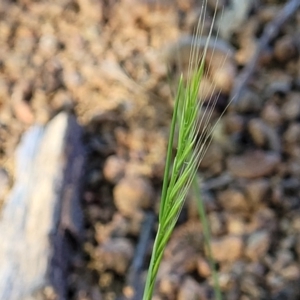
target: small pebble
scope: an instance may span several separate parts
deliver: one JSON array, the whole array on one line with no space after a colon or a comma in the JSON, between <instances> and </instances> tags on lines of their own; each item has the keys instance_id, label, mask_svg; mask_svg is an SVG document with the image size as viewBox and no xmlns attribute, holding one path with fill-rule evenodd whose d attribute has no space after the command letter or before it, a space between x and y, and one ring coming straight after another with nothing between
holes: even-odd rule
<instances>
[{"instance_id":1,"label":"small pebble","mask_svg":"<svg viewBox=\"0 0 300 300\"><path fill-rule=\"evenodd\" d=\"M250 178L256 178L269 175L273 173L280 161L280 157L278 153L271 152L255 151L249 151L244 154L240 156L232 156L227 159L227 163L229 171L236 177Z\"/></svg>"},{"instance_id":2,"label":"small pebble","mask_svg":"<svg viewBox=\"0 0 300 300\"><path fill-rule=\"evenodd\" d=\"M120 157L116 155L110 155L106 160L103 168L103 172L105 179L111 183L115 184L119 182L124 175L125 171L126 163L126 161Z\"/></svg>"},{"instance_id":3,"label":"small pebble","mask_svg":"<svg viewBox=\"0 0 300 300\"><path fill-rule=\"evenodd\" d=\"M269 97L273 96L275 94L286 95L291 90L293 78L290 76L284 73L277 73L273 74L273 77L271 73L270 78L270 82L267 87L266 90L266 96Z\"/></svg>"},{"instance_id":4,"label":"small pebble","mask_svg":"<svg viewBox=\"0 0 300 300\"><path fill-rule=\"evenodd\" d=\"M284 104L282 108L282 113L284 118L289 121L294 120L300 116L300 93L291 93L288 98L288 99Z\"/></svg>"},{"instance_id":5,"label":"small pebble","mask_svg":"<svg viewBox=\"0 0 300 300\"><path fill-rule=\"evenodd\" d=\"M242 131L244 128L245 122L242 116L241 115L230 113L232 114L226 114L223 118L226 132L229 134L238 133L242 132Z\"/></svg>"},{"instance_id":6,"label":"small pebble","mask_svg":"<svg viewBox=\"0 0 300 300\"><path fill-rule=\"evenodd\" d=\"M139 177L125 177L120 180L113 190L114 202L118 210L125 216L129 217L134 215L141 209L150 208L153 203L154 191L152 186L149 180L145 178Z\"/></svg>"},{"instance_id":7,"label":"small pebble","mask_svg":"<svg viewBox=\"0 0 300 300\"><path fill-rule=\"evenodd\" d=\"M205 258L201 257L199 257L199 259L197 261L197 269L198 273L200 276L205 278L210 276L211 274L211 267L209 263Z\"/></svg>"},{"instance_id":8,"label":"small pebble","mask_svg":"<svg viewBox=\"0 0 300 300\"><path fill-rule=\"evenodd\" d=\"M267 103L264 107L262 111L262 117L269 125L274 126L279 126L282 122L282 116L281 112L279 108L276 104L271 102L272 103Z\"/></svg>"},{"instance_id":9,"label":"small pebble","mask_svg":"<svg viewBox=\"0 0 300 300\"><path fill-rule=\"evenodd\" d=\"M168 276L162 277L162 278L159 283L159 289L160 293L165 294L163 295L168 295L168 297L172 296L175 297L177 291L180 286L180 276L176 274L171 274Z\"/></svg>"},{"instance_id":10,"label":"small pebble","mask_svg":"<svg viewBox=\"0 0 300 300\"><path fill-rule=\"evenodd\" d=\"M29 103L29 102L24 99L26 94L27 84L22 82L20 84L14 87L14 90L11 97L11 102L12 110L17 119L23 123L27 125L31 125L34 121L34 115L32 109L32 108Z\"/></svg>"},{"instance_id":11,"label":"small pebble","mask_svg":"<svg viewBox=\"0 0 300 300\"><path fill-rule=\"evenodd\" d=\"M178 300L182 300L193 299L209 300L209 298L210 290L206 287L200 284L194 279L191 277L186 277L183 282L179 290L179 291L178 295L176 299Z\"/></svg>"},{"instance_id":12,"label":"small pebble","mask_svg":"<svg viewBox=\"0 0 300 300\"><path fill-rule=\"evenodd\" d=\"M237 112L242 113L253 113L257 112L261 110L263 106L263 102L261 97L257 94L254 92L250 90L244 90L242 95L238 102L237 101L236 108Z\"/></svg>"},{"instance_id":13,"label":"small pebble","mask_svg":"<svg viewBox=\"0 0 300 300\"><path fill-rule=\"evenodd\" d=\"M222 170L222 162L221 164L224 155L221 147L216 143L211 143L210 147L209 147L200 163L200 168L202 168L209 169L214 175L219 174Z\"/></svg>"},{"instance_id":14,"label":"small pebble","mask_svg":"<svg viewBox=\"0 0 300 300\"><path fill-rule=\"evenodd\" d=\"M247 227L248 227L247 231L252 232L254 232L268 228L267 229L271 232L275 232L278 228L278 221L275 214L273 210L267 207L261 207L257 210L256 210L254 214L250 223L249 223Z\"/></svg>"},{"instance_id":15,"label":"small pebble","mask_svg":"<svg viewBox=\"0 0 300 300\"><path fill-rule=\"evenodd\" d=\"M225 209L229 211L236 212L247 211L249 208L249 203L245 197L245 196L241 191L233 189L229 189L219 193L218 198L218 199L220 203Z\"/></svg>"},{"instance_id":16,"label":"small pebble","mask_svg":"<svg viewBox=\"0 0 300 300\"><path fill-rule=\"evenodd\" d=\"M293 254L290 252L292 251L284 250L279 250L276 254L274 263L272 265L272 270L276 271L274 272L279 272L283 269L290 265L290 263L292 263L294 259Z\"/></svg>"},{"instance_id":17,"label":"small pebble","mask_svg":"<svg viewBox=\"0 0 300 300\"><path fill-rule=\"evenodd\" d=\"M99 246L96 251L95 255L97 259L97 268L99 271L112 270L118 274L124 276L134 255L134 249L132 243L126 238L112 238Z\"/></svg>"},{"instance_id":18,"label":"small pebble","mask_svg":"<svg viewBox=\"0 0 300 300\"><path fill-rule=\"evenodd\" d=\"M227 214L226 216L227 230L229 234L236 235L243 235L246 231L246 224L244 220L237 214Z\"/></svg>"},{"instance_id":19,"label":"small pebble","mask_svg":"<svg viewBox=\"0 0 300 300\"><path fill-rule=\"evenodd\" d=\"M246 294L250 296L249 297L248 299L264 299L264 296L260 294L264 292L260 289L258 282L259 283L256 275L255 274L251 274L247 273L249 274L244 274L241 278L240 286L242 291Z\"/></svg>"},{"instance_id":20,"label":"small pebble","mask_svg":"<svg viewBox=\"0 0 300 300\"><path fill-rule=\"evenodd\" d=\"M280 62L285 62L295 57L297 53L297 51L295 43L295 38L290 35L287 35L280 38L280 39L276 41L274 48L274 57Z\"/></svg>"},{"instance_id":21,"label":"small pebble","mask_svg":"<svg viewBox=\"0 0 300 300\"><path fill-rule=\"evenodd\" d=\"M56 92L51 102L52 109L55 111L65 110L70 111L73 109L74 105L74 101L71 96L68 92L63 90L60 90Z\"/></svg>"},{"instance_id":22,"label":"small pebble","mask_svg":"<svg viewBox=\"0 0 300 300\"><path fill-rule=\"evenodd\" d=\"M244 246L244 244L242 236L237 235L233 235L233 236L228 235L221 238L212 238L211 242L211 246L212 254L214 258L217 262L231 262L231 263L236 260L240 259L243 254Z\"/></svg>"},{"instance_id":23,"label":"small pebble","mask_svg":"<svg viewBox=\"0 0 300 300\"><path fill-rule=\"evenodd\" d=\"M258 179L250 182L245 185L246 195L247 199L253 206L257 206L263 203L266 203L267 198L267 193L270 188L270 184L268 180L263 178L262 179Z\"/></svg>"},{"instance_id":24,"label":"small pebble","mask_svg":"<svg viewBox=\"0 0 300 300\"><path fill-rule=\"evenodd\" d=\"M281 271L281 275L282 275L284 279L291 281L294 281L299 282L300 276L300 270L299 265L294 263L294 264L291 265L287 267Z\"/></svg>"},{"instance_id":25,"label":"small pebble","mask_svg":"<svg viewBox=\"0 0 300 300\"><path fill-rule=\"evenodd\" d=\"M290 144L299 143L300 141L300 123L291 123L285 132L283 136L283 138L286 142Z\"/></svg>"},{"instance_id":26,"label":"small pebble","mask_svg":"<svg viewBox=\"0 0 300 300\"><path fill-rule=\"evenodd\" d=\"M253 261L258 261L264 258L270 248L271 244L271 237L268 231L263 230L261 231L256 232L252 233L248 239L248 240L245 252L248 257Z\"/></svg>"},{"instance_id":27,"label":"small pebble","mask_svg":"<svg viewBox=\"0 0 300 300\"><path fill-rule=\"evenodd\" d=\"M276 152L279 152L281 149L281 143L280 138L278 134L275 130L275 129L270 126L268 126L265 122L260 119L256 118L258 119L253 119L249 122L248 126L248 130L254 142L257 146L267 148Z\"/></svg>"},{"instance_id":28,"label":"small pebble","mask_svg":"<svg viewBox=\"0 0 300 300\"><path fill-rule=\"evenodd\" d=\"M215 212L211 212L208 217L210 226L210 228L212 235L217 236L219 236L225 233L224 219L222 215L222 214Z\"/></svg>"}]
</instances>

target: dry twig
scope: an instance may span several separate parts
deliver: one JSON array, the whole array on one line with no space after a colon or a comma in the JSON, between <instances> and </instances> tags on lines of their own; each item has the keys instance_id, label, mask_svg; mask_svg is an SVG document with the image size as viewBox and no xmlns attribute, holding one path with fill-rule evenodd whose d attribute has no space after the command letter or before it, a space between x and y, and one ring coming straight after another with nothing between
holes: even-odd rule
<instances>
[{"instance_id":1,"label":"dry twig","mask_svg":"<svg viewBox=\"0 0 300 300\"><path fill-rule=\"evenodd\" d=\"M247 65L240 74L236 81L236 83L232 91L230 99L234 99L232 103L237 103L239 100L243 90L255 69L258 60L261 52L277 34L282 25L295 13L300 6L300 0L289 0L283 8L276 18L269 23L265 28L263 33L259 41L257 49L255 53L252 58Z\"/></svg>"}]
</instances>

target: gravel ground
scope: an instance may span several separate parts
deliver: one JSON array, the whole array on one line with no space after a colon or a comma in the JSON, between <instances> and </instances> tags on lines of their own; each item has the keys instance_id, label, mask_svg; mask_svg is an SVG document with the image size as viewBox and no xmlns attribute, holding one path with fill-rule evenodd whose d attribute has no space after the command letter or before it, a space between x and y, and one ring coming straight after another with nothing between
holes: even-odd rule
<instances>
[{"instance_id":1,"label":"gravel ground","mask_svg":"<svg viewBox=\"0 0 300 300\"><path fill-rule=\"evenodd\" d=\"M85 130L85 142L89 151L82 200L85 217L85 241L80 255L74 259L74 266L70 279L70 300L133 299L133 294L139 295L151 251L161 188L168 131L172 110L172 96L176 79L181 70L185 73L190 47L190 37L197 22L201 8L197 1L174 1L126 0L120 1L68 0L39 1L27 0L11 1L3 0L0 5L0 206L14 179L12 154L23 131L35 122L46 123L62 109L75 113ZM295 300L300 298L300 44L300 12L298 11L281 27L277 35L261 53L254 72L238 100L230 106L218 124L212 143L199 169L202 181L202 189L212 233L212 250L217 263L221 288L225 299L286 299ZM220 96L214 114L216 119L227 104L238 75L251 60L267 23L278 15L285 1L273 0L260 0L225 8L211 67L202 87L206 98L214 93L210 86L215 85ZM167 248L160 271L154 299L213 299L212 278L194 198L189 196L178 225ZM216 1L210 0L203 32L208 33Z\"/></svg>"}]
</instances>

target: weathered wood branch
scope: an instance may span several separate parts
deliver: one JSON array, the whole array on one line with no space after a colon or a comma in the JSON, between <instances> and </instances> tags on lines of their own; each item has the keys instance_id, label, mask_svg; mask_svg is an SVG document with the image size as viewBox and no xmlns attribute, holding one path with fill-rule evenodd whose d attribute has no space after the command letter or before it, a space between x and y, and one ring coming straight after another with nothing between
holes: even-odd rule
<instances>
[{"instance_id":1,"label":"weathered wood branch","mask_svg":"<svg viewBox=\"0 0 300 300\"><path fill-rule=\"evenodd\" d=\"M299 9L300 5L300 0L289 0L285 5L282 10L275 19L270 22L265 28L261 37L259 41L257 49L252 58L240 74L236 81L236 83L231 93L230 99L233 99L234 104L239 101L242 93L253 73L257 64L257 62L260 56L262 51L278 33L282 25Z\"/></svg>"},{"instance_id":2,"label":"weathered wood branch","mask_svg":"<svg viewBox=\"0 0 300 300\"><path fill-rule=\"evenodd\" d=\"M54 299L60 300L66 299L67 283L67 277L73 252L81 238L82 216L79 198L84 160L84 149L81 142L82 132L74 117L64 113L59 113L46 127L36 126L32 127L23 137L16 153L16 180L11 193L5 203L0 219L0 299L11 300Z\"/></svg>"}]
</instances>

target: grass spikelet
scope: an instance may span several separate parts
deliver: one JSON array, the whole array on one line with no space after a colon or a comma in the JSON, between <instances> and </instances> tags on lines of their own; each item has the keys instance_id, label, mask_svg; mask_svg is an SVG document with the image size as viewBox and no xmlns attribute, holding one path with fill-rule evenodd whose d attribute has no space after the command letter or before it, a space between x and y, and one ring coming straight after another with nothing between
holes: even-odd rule
<instances>
[{"instance_id":1,"label":"grass spikelet","mask_svg":"<svg viewBox=\"0 0 300 300\"><path fill-rule=\"evenodd\" d=\"M201 36L204 25L204 19L206 12L207 0L203 4L200 15L199 21L194 36L193 46L190 55L189 62L188 79L186 83L181 75L178 84L170 130L163 184L159 214L159 225L154 244L143 297L143 300L151 300L159 267L167 243L177 222L180 213L184 204L186 196L195 178L200 163L210 143L214 127L209 126L209 122L216 104L217 96L214 100L210 99L212 103L204 108L204 112L205 118L199 118L199 112L202 107L204 102L199 99L199 92L201 80L205 74L205 59L209 44L216 15L215 10L210 30L201 55L196 46L196 39ZM175 139L177 142L177 147L174 158L172 157L173 153L173 143ZM199 137L199 127L204 128Z\"/></svg>"}]
</instances>

